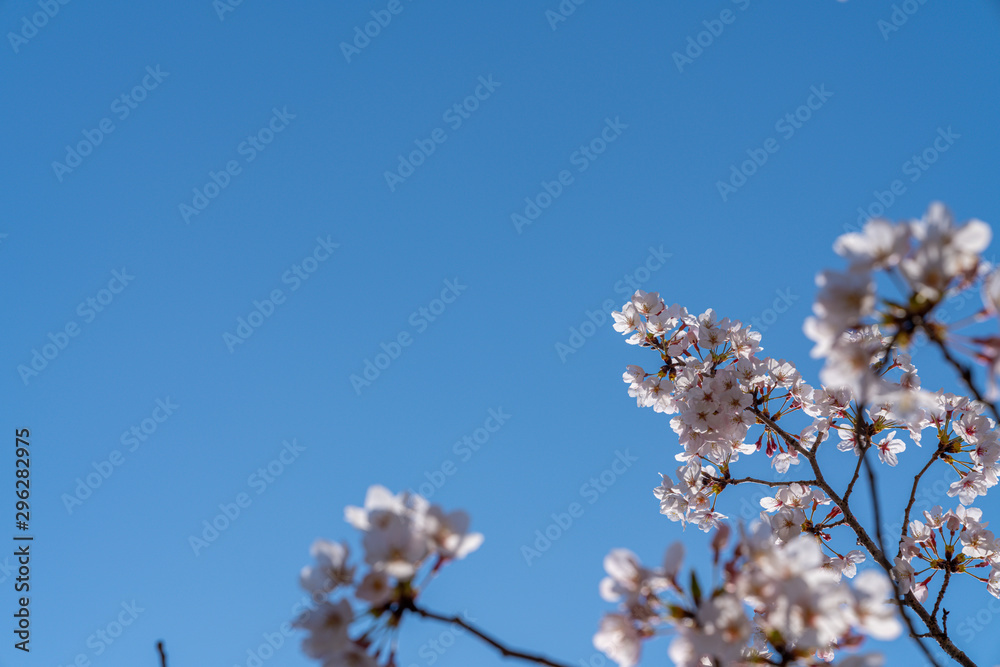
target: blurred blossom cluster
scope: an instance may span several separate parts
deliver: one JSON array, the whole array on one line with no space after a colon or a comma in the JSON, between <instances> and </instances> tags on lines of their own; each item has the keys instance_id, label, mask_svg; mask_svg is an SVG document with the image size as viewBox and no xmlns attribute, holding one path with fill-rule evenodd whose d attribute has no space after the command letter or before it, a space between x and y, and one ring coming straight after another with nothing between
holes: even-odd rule
<instances>
[{"instance_id":1,"label":"blurred blossom cluster","mask_svg":"<svg viewBox=\"0 0 1000 667\"><path fill-rule=\"evenodd\" d=\"M469 516L463 511L447 512L416 494L405 492L394 496L386 487L375 485L368 490L363 508L350 506L345 509L346 521L362 532L363 562L367 569L359 579L356 565L351 563L348 544L317 540L310 551L316 563L302 569L300 584L316 598L330 596L295 620L294 625L308 632L302 648L310 656L323 661L324 667L373 667L378 664L395 665L394 633L403 614L411 609L421 590L415 580L422 573L424 586L448 562L463 558L483 544L483 535L469 532Z\"/></svg>"},{"instance_id":2,"label":"blurred blossom cluster","mask_svg":"<svg viewBox=\"0 0 1000 667\"><path fill-rule=\"evenodd\" d=\"M712 540L713 561L721 566L722 582L712 589L703 591L694 572L686 586L678 576L684 548L678 542L668 549L662 568L645 568L629 550L614 550L604 559L607 576L599 586L604 599L619 603L620 611L603 617L593 643L621 666L629 667L639 662L642 639L654 637L663 626L672 626L673 636L667 653L676 666L783 664L796 660L827 662L834 658L833 648L854 647L866 636L891 640L902 632L891 597L892 587L885 576L871 569L861 574L852 588L837 571L826 566L827 560L815 539L802 535L778 544L767 524L757 524L751 532L742 531L730 557L721 558L731 530L721 527ZM879 655L852 655L836 664L857 667L882 664Z\"/></svg>"}]
</instances>

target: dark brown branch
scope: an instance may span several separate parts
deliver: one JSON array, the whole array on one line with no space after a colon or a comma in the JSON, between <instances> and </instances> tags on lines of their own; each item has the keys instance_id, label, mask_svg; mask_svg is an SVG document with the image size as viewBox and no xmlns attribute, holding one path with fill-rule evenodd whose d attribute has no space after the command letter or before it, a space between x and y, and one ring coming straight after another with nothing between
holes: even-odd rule
<instances>
[{"instance_id":1,"label":"dark brown branch","mask_svg":"<svg viewBox=\"0 0 1000 667\"><path fill-rule=\"evenodd\" d=\"M917 488L920 480L925 473L938 457L943 450L945 445L944 441L939 439L939 445L928 461L915 477L911 490L907 505L905 509L903 524L900 537L900 544L907 534L910 513L915 500ZM897 556L901 554L901 549L897 549Z\"/></svg>"},{"instance_id":2,"label":"dark brown branch","mask_svg":"<svg viewBox=\"0 0 1000 667\"><path fill-rule=\"evenodd\" d=\"M727 485L737 485L745 483L753 483L773 487L788 486L793 484L810 485L816 484L816 480L800 480L778 481L769 481L748 477L736 479L723 477L721 478L712 477L711 475L706 475L710 480Z\"/></svg>"},{"instance_id":3,"label":"dark brown branch","mask_svg":"<svg viewBox=\"0 0 1000 667\"><path fill-rule=\"evenodd\" d=\"M873 467L870 460L862 455L871 491L874 518L876 526L876 540L879 546L880 551L884 554L885 550L881 524L881 509L878 497Z\"/></svg>"},{"instance_id":4,"label":"dark brown branch","mask_svg":"<svg viewBox=\"0 0 1000 667\"><path fill-rule=\"evenodd\" d=\"M944 580L934 605L931 616L936 618L938 610L943 599L946 590L950 581L951 570L950 567L945 569Z\"/></svg>"},{"instance_id":5,"label":"dark brown branch","mask_svg":"<svg viewBox=\"0 0 1000 667\"><path fill-rule=\"evenodd\" d=\"M845 502L847 502L853 490L854 485L859 477L861 467L865 458L865 453L867 449L866 447L859 455L859 459L856 465L851 481L850 481L843 497ZM854 437L857 441L857 432Z\"/></svg>"},{"instance_id":6,"label":"dark brown branch","mask_svg":"<svg viewBox=\"0 0 1000 667\"><path fill-rule=\"evenodd\" d=\"M889 575L894 587L898 585L891 576L892 565L855 516L849 506L826 481L816 458L816 446L811 452L807 452L795 441L794 437L787 433L770 418L755 406L749 408L761 421L767 425L790 446L806 456L816 477L817 484L843 512L845 520L855 533L859 542L872 555L874 559ZM951 641L928 611L917 600L909 591L901 600L902 604L914 611L928 629L930 635L949 656L966 667L977 667L975 663ZM903 619L912 635L917 635L909 617L901 611ZM938 665L924 645L917 642L931 664Z\"/></svg>"},{"instance_id":7,"label":"dark brown branch","mask_svg":"<svg viewBox=\"0 0 1000 667\"><path fill-rule=\"evenodd\" d=\"M874 518L876 526L876 540L882 553L885 553L884 541L882 532L881 513L880 501L878 497L873 467L871 461L862 454L862 458L865 465L867 475L871 491Z\"/></svg>"},{"instance_id":8,"label":"dark brown branch","mask_svg":"<svg viewBox=\"0 0 1000 667\"><path fill-rule=\"evenodd\" d=\"M166 667L166 655L164 649L164 645L162 641L158 641L157 648L160 658L161 667Z\"/></svg>"},{"instance_id":9,"label":"dark brown branch","mask_svg":"<svg viewBox=\"0 0 1000 667\"><path fill-rule=\"evenodd\" d=\"M572 667L568 664L553 661L543 656L524 652L506 647L496 639L468 623L459 616L444 616L419 607L411 601L407 608L422 617L456 625L470 632L495 648L505 657L510 657L545 665L549 667Z\"/></svg>"}]
</instances>

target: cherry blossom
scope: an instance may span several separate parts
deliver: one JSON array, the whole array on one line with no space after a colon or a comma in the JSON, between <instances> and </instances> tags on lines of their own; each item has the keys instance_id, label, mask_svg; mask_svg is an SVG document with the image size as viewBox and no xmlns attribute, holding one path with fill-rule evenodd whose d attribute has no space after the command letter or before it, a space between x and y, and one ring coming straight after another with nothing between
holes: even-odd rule
<instances>
[{"instance_id":1,"label":"cherry blossom","mask_svg":"<svg viewBox=\"0 0 1000 667\"><path fill-rule=\"evenodd\" d=\"M349 546L345 543L336 543L321 539L314 541L309 553L317 560L317 567L306 566L301 570L300 581L303 588L312 593L327 593L339 586L353 584L355 568L347 562L349 555Z\"/></svg>"},{"instance_id":2,"label":"cherry blossom","mask_svg":"<svg viewBox=\"0 0 1000 667\"><path fill-rule=\"evenodd\" d=\"M639 663L641 646L639 633L629 620L623 614L607 614L600 620L600 627L593 639L593 645L622 667L631 667Z\"/></svg>"},{"instance_id":3,"label":"cherry blossom","mask_svg":"<svg viewBox=\"0 0 1000 667\"><path fill-rule=\"evenodd\" d=\"M891 431L875 444L879 459L890 466L896 466L898 462L897 454L905 450L906 446L904 441L894 437L897 431Z\"/></svg>"},{"instance_id":4,"label":"cherry blossom","mask_svg":"<svg viewBox=\"0 0 1000 667\"><path fill-rule=\"evenodd\" d=\"M323 660L327 660L337 655L347 648L350 642L347 630L354 619L353 610L348 600L342 599L336 604L326 601L321 602L316 608L307 611L294 622L294 626L303 628L310 633L303 643L303 649L307 655Z\"/></svg>"},{"instance_id":5,"label":"cherry blossom","mask_svg":"<svg viewBox=\"0 0 1000 667\"><path fill-rule=\"evenodd\" d=\"M861 233L848 233L838 238L834 245L834 250L849 260L853 270L867 272L874 269L885 269L895 267L907 253L910 246L910 228L904 225L894 225L886 219L877 218L867 221Z\"/></svg>"},{"instance_id":6,"label":"cherry blossom","mask_svg":"<svg viewBox=\"0 0 1000 667\"><path fill-rule=\"evenodd\" d=\"M641 596L647 595L666 587L666 582L662 574L645 568L640 564L636 555L627 549L617 549L610 552L604 559L604 566L608 576L601 581L600 587L601 597L610 602L617 601L623 597L631 601L635 601Z\"/></svg>"},{"instance_id":7,"label":"cherry blossom","mask_svg":"<svg viewBox=\"0 0 1000 667\"><path fill-rule=\"evenodd\" d=\"M918 287L918 292L928 298L940 298L954 278L970 278L975 275L980 261L979 254L988 246L991 239L991 230L984 222L974 219L956 228L951 212L940 201L931 204L923 218L910 224L910 228L916 242L916 252L901 261L901 268L905 276Z\"/></svg>"}]
</instances>

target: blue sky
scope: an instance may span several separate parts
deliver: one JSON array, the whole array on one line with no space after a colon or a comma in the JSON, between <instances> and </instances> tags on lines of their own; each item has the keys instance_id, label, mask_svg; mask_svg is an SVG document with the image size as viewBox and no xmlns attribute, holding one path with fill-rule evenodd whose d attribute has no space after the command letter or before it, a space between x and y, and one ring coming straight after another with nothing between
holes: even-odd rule
<instances>
[{"instance_id":1,"label":"blue sky","mask_svg":"<svg viewBox=\"0 0 1000 667\"><path fill-rule=\"evenodd\" d=\"M705 538L660 516L651 489L675 466L676 440L664 416L637 409L620 380L625 364L651 362L600 320L607 300L620 307L635 284L675 302L762 325L766 353L796 361L813 383L818 368L801 333L819 268L839 265L831 243L877 203L893 218L919 217L933 199L945 200L959 217L999 221L1000 5L990 2L628 3L586 2L556 19L560 3L263 3L103 3L0 2L4 187L0 270L4 278L3 428L31 430L32 640L29 657L2 642L0 664L11 665L156 665L155 641L165 639L172 665L240 665L293 614L298 572L315 537L354 538L341 513L374 483L417 489L450 461L455 469L431 500L468 511L486 543L428 588L426 604L442 612L463 612L506 641L575 663L597 659L589 641L606 606L598 596L602 557L622 545L656 564L669 542L683 538L695 554ZM498 665L502 659L466 637L440 655L426 647L447 628L413 620L402 633L401 665ZM981 631L997 632L1000 607L980 588L969 588L970 609L982 625L969 652L982 662L1000 659ZM528 564L520 549L576 501L585 511L542 556ZM196 554L188 539L242 494L249 502L226 530ZM596 498L589 481L610 468L619 453L636 461ZM81 479L110 465L112 473L79 504L66 505ZM455 444L485 427L492 411L510 416L476 450ZM263 665L308 665L294 637ZM341 46L392 5L391 21L353 49ZM136 618L111 645L94 637L130 609ZM0 608L14 612L13 576L2 571ZM890 664L919 660L908 643L899 642ZM665 641L647 647L647 664L666 664ZM927 354L925 387L947 381ZM906 479L901 473L882 480L888 494ZM12 488L14 456L2 464Z\"/></svg>"}]
</instances>

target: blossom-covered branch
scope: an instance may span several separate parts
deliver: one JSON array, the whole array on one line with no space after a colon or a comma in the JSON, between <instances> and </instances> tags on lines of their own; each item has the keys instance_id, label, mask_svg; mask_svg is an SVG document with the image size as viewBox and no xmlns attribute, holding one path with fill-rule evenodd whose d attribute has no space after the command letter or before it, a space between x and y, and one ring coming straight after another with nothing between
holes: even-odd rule
<instances>
[{"instance_id":1,"label":"blossom-covered branch","mask_svg":"<svg viewBox=\"0 0 1000 667\"><path fill-rule=\"evenodd\" d=\"M989 227L976 219L958 226L945 206L934 203L922 219L897 224L874 218L859 232L840 236L833 248L849 262L845 271L825 270L817 276L819 292L804 329L823 365L817 385L807 383L792 362L762 355L761 333L709 310L697 315L640 289L614 316L614 329L657 356L650 370L629 364L623 377L638 405L670 416L669 425L677 437L679 467L653 490L662 515L711 533L713 587L704 588L696 571L681 575L685 548L678 542L667 548L662 563L650 568L628 549L613 548L603 562L607 575L597 587L603 599L619 606L601 619L592 643L623 667L639 664L644 644L669 633L668 657L679 667L778 665L881 666L882 655L857 652L868 637L889 641L907 631L932 664L938 665L921 639L929 639L963 666L976 665L949 637L944 600L953 579L964 574L984 584L986 592L1000 598L1000 546L974 502L999 483L1000 457L996 406L987 402L1000 396L995 378L1000 371L1000 336L965 335L936 317L947 298L982 283L984 306L970 319L975 323L1000 313L1000 275L980 256L992 237ZM318 564L302 570L302 585L323 601L294 622L308 632L303 649L326 667L396 665L398 630L407 614L455 625L509 657L552 667L565 666L540 654L513 649L461 616L429 612L417 599L444 566L478 549L483 535L471 533L465 512L448 513L417 495L373 486L362 507L348 507L344 516L362 535L366 573L357 581L347 545L318 540L311 550ZM890 473L931 430L935 448L910 484L898 544L886 544L875 467ZM924 390L911 355L925 339L934 343L974 397ZM720 501L727 488L752 483L768 488L758 520L750 525L732 525ZM947 492L959 502L952 508L933 507L911 517L921 480L933 465L948 466L956 475ZM765 458L780 476L804 462L810 473L771 481L734 471L746 457ZM864 469L875 519L874 539L852 505ZM957 351L991 365L989 389L983 398ZM853 456L845 485L823 471L825 460ZM877 275L900 290L898 295L879 295ZM931 609L926 607L933 585L938 586Z\"/></svg>"},{"instance_id":2,"label":"blossom-covered branch","mask_svg":"<svg viewBox=\"0 0 1000 667\"><path fill-rule=\"evenodd\" d=\"M818 389L806 384L792 364L760 355L760 335L736 321L720 320L711 309L696 317L680 306L667 306L656 293L638 292L615 316L615 329L629 337L628 342L657 352L661 366L655 373L630 365L623 377L640 406L675 415L670 422L682 448L676 483L666 476L656 492L664 515L712 531L727 519L716 507L736 460L762 450L779 474L806 459L816 479L809 483L764 483L768 487L783 486L773 498L761 501L776 544L785 544L807 533L828 552L823 567L844 572L866 556L857 550L844 555L833 550L829 529L847 525L880 567L894 574L903 603L914 610L929 630L918 634L904 614L912 636L929 636L961 664L974 664L950 639L922 604L934 572L967 573L986 583L989 593L1000 595L1000 546L980 520L981 511L967 506L997 483L997 460L1000 455L994 421L981 414L988 405L951 394L923 392L908 350L920 332L942 345L960 339L934 317L935 308L949 295L966 289L991 269L979 256L991 240L988 226L976 219L957 227L946 208L934 203L923 219L895 225L885 220L871 220L861 233L841 236L834 248L850 262L847 272L823 271L816 280L821 289L804 331L816 344L812 354L826 359ZM908 445L897 435L903 428L919 447L922 431L930 426L938 430L939 450L914 480L899 556L893 564L881 545L881 517L868 450L873 448L881 463L894 468ZM951 520L942 554L924 536L924 523L908 521L913 498L922 475L938 459L948 464L960 475L948 491L962 502L954 512L933 508L936 523ZM818 457L819 444L828 439L840 440L837 449L859 457L846 491L840 496L824 477ZM876 514L876 543L847 504L863 464L867 468ZM874 273L887 272L905 291L899 299L878 298ZM796 411L812 419L796 436L778 424ZM998 311L1000 284L991 277L984 292L988 311ZM914 558L924 558L931 576L917 582L909 562ZM835 509L817 522L816 509L831 502ZM830 642L831 651L851 645L846 636ZM710 653L703 653L690 664L719 659ZM990 567L990 577L976 577L972 569ZM754 443L750 431L756 424L764 427ZM923 540L915 553L908 541ZM762 611L753 601L744 600L758 614ZM765 632L772 649L778 650L775 640ZM967 368L962 376L972 385ZM980 337L973 342L1000 340Z\"/></svg>"}]
</instances>

